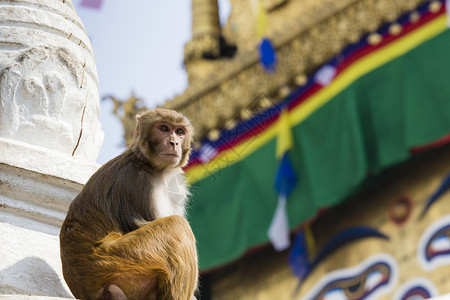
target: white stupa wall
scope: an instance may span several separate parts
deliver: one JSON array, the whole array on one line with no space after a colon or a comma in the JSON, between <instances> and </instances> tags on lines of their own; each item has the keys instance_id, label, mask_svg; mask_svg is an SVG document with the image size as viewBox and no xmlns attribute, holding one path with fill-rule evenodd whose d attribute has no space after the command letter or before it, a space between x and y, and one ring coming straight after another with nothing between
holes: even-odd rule
<instances>
[{"instance_id":1,"label":"white stupa wall","mask_svg":"<svg viewBox=\"0 0 450 300\"><path fill-rule=\"evenodd\" d=\"M71 1L45 0L6 1L0 0L0 65L0 137L36 145L72 156L81 157L90 162L95 162L101 147L103 136L98 118L99 110L98 81L93 52L88 37Z\"/></svg>"},{"instance_id":2,"label":"white stupa wall","mask_svg":"<svg viewBox=\"0 0 450 300\"><path fill-rule=\"evenodd\" d=\"M26 0L16 1L0 0L0 241L0 295L26 295L64 297L72 297L63 279L59 251L59 230L70 203L88 179L99 167L95 162L103 140L99 119L98 79L93 52L85 30L70 0Z\"/></svg>"}]
</instances>

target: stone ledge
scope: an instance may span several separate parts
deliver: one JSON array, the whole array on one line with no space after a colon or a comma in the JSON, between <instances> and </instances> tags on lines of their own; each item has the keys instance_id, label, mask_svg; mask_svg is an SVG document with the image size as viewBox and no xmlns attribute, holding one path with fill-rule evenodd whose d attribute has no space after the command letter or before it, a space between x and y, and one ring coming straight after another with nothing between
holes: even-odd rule
<instances>
[{"instance_id":1,"label":"stone ledge","mask_svg":"<svg viewBox=\"0 0 450 300\"><path fill-rule=\"evenodd\" d=\"M0 221L0 243L1 247L0 256L0 294L11 295L42 295L60 297L71 297L70 291L63 278L58 236L8 224Z\"/></svg>"},{"instance_id":2,"label":"stone ledge","mask_svg":"<svg viewBox=\"0 0 450 300\"><path fill-rule=\"evenodd\" d=\"M80 157L74 157L55 151L51 151L45 148L14 140L8 138L0 137L0 163L39 173L44 175L48 175L75 182L84 185L90 177L100 166L99 164L91 163Z\"/></svg>"}]
</instances>

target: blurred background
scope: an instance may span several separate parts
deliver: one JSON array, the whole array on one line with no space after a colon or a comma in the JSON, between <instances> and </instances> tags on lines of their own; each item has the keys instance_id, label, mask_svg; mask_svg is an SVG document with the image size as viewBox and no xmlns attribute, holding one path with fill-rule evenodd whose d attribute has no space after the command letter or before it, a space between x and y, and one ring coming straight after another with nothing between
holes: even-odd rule
<instances>
[{"instance_id":1,"label":"blurred background","mask_svg":"<svg viewBox=\"0 0 450 300\"><path fill-rule=\"evenodd\" d=\"M101 122L106 137L98 161L101 165L123 151L131 139L135 113L158 106L175 109L188 116L196 129L194 152L185 170L192 194L188 217L197 239L200 269L200 299L424 299L450 293L450 84L450 33L448 27L448 6L445 0L241 0L143 1L82 0L74 2L93 44L100 81Z\"/></svg>"}]
</instances>

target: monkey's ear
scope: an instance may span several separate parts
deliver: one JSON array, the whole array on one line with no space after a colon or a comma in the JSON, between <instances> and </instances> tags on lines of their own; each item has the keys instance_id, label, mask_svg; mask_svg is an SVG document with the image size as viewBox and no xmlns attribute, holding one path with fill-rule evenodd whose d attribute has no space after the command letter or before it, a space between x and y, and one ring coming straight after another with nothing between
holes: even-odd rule
<instances>
[{"instance_id":1,"label":"monkey's ear","mask_svg":"<svg viewBox=\"0 0 450 300\"><path fill-rule=\"evenodd\" d=\"M136 115L136 123L135 132L135 136L136 138L139 134L140 129L141 127L141 123L140 118L141 120L141 115Z\"/></svg>"}]
</instances>

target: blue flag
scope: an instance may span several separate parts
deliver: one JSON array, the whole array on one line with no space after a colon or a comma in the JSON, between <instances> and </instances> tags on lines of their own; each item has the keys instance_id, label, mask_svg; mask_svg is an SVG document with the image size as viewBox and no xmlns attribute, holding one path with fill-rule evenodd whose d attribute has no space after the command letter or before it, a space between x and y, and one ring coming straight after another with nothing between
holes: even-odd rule
<instances>
[{"instance_id":1,"label":"blue flag","mask_svg":"<svg viewBox=\"0 0 450 300\"><path fill-rule=\"evenodd\" d=\"M275 186L276 190L279 195L283 194L287 197L293 190L296 184L297 180L296 174L291 162L288 152L285 152L282 158L276 174L275 181Z\"/></svg>"},{"instance_id":2,"label":"blue flag","mask_svg":"<svg viewBox=\"0 0 450 300\"><path fill-rule=\"evenodd\" d=\"M263 38L259 45L259 53L260 61L262 65L265 70L270 72L274 72L276 68L277 59L275 50L271 42L268 38Z\"/></svg>"}]
</instances>

